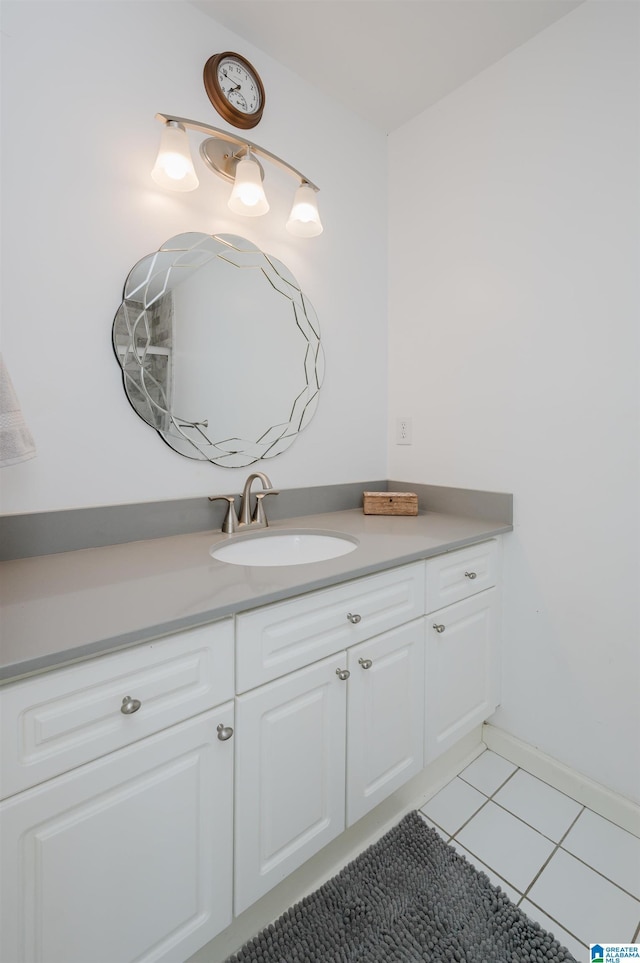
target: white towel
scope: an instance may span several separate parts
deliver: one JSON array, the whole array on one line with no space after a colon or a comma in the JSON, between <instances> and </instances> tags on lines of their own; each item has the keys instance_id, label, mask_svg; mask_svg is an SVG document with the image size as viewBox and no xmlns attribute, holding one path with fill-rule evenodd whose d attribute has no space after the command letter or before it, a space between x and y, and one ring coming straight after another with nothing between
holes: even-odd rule
<instances>
[{"instance_id":1,"label":"white towel","mask_svg":"<svg viewBox=\"0 0 640 963\"><path fill-rule=\"evenodd\" d=\"M11 379L0 354L0 467L9 466L34 457L36 453L34 440L26 424Z\"/></svg>"}]
</instances>

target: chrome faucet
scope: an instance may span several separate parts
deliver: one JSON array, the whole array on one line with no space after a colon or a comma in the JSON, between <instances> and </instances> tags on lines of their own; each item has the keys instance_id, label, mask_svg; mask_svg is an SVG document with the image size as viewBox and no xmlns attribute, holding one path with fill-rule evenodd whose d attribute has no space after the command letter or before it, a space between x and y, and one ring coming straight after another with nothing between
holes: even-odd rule
<instances>
[{"instance_id":1,"label":"chrome faucet","mask_svg":"<svg viewBox=\"0 0 640 963\"><path fill-rule=\"evenodd\" d=\"M270 480L264 473L257 472L250 474L244 485L240 511L239 526L268 527L268 522L264 510L263 501L266 496L272 494L278 494L278 491L274 489ZM263 491L256 494L256 503L253 515L251 513L250 497L252 484L255 479L259 479L262 484Z\"/></svg>"},{"instance_id":2,"label":"chrome faucet","mask_svg":"<svg viewBox=\"0 0 640 963\"><path fill-rule=\"evenodd\" d=\"M233 534L246 527L257 528L263 528L269 526L264 509L263 501L266 496L279 493L274 489L270 480L264 473L258 472L251 474L246 481L243 489L239 519L235 507L235 495L227 495L209 496L209 501L225 500L229 503L221 531L227 534ZM251 485L256 478L261 480L263 490L256 493L255 511L251 515Z\"/></svg>"}]
</instances>

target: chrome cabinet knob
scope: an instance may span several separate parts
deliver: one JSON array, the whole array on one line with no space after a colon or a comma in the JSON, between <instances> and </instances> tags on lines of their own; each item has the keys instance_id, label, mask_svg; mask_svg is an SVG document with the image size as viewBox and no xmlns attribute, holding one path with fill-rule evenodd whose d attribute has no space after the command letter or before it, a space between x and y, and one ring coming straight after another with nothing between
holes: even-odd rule
<instances>
[{"instance_id":1,"label":"chrome cabinet knob","mask_svg":"<svg viewBox=\"0 0 640 963\"><path fill-rule=\"evenodd\" d=\"M127 696L122 700L121 711L124 714L132 714L138 711L141 706L141 701L137 699L133 699L129 696Z\"/></svg>"},{"instance_id":2,"label":"chrome cabinet knob","mask_svg":"<svg viewBox=\"0 0 640 963\"><path fill-rule=\"evenodd\" d=\"M221 741L225 741L229 740L232 736L234 731L232 727L226 726L221 722L217 727L218 739Z\"/></svg>"},{"instance_id":3,"label":"chrome cabinet knob","mask_svg":"<svg viewBox=\"0 0 640 963\"><path fill-rule=\"evenodd\" d=\"M350 676L350 671L347 669L341 669L336 669L336 674L341 681L346 681Z\"/></svg>"},{"instance_id":4,"label":"chrome cabinet knob","mask_svg":"<svg viewBox=\"0 0 640 963\"><path fill-rule=\"evenodd\" d=\"M433 623L433 628L440 634L444 632L446 628L444 624L439 624Z\"/></svg>"},{"instance_id":5,"label":"chrome cabinet knob","mask_svg":"<svg viewBox=\"0 0 640 963\"><path fill-rule=\"evenodd\" d=\"M353 624L358 624L361 620L361 616L358 614L347 613L347 619Z\"/></svg>"},{"instance_id":6,"label":"chrome cabinet knob","mask_svg":"<svg viewBox=\"0 0 640 963\"><path fill-rule=\"evenodd\" d=\"M470 572L465 572L464 575L471 580L472 580L476 579L477 575L477 573L472 571Z\"/></svg>"},{"instance_id":7,"label":"chrome cabinet knob","mask_svg":"<svg viewBox=\"0 0 640 963\"><path fill-rule=\"evenodd\" d=\"M366 670L367 669L371 668L372 664L372 660L363 658L359 658L358 661L362 668Z\"/></svg>"}]
</instances>

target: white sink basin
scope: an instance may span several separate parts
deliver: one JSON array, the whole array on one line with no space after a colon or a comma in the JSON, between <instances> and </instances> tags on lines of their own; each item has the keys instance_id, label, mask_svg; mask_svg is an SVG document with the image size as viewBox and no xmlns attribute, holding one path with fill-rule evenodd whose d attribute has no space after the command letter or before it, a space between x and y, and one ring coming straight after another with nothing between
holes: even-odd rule
<instances>
[{"instance_id":1,"label":"white sink basin","mask_svg":"<svg viewBox=\"0 0 640 963\"><path fill-rule=\"evenodd\" d=\"M306 530L273 531L267 530L251 535L231 536L227 542L213 546L210 551L213 558L232 564L250 566L280 566L305 564L335 558L353 551L358 546L358 540L347 535Z\"/></svg>"}]
</instances>

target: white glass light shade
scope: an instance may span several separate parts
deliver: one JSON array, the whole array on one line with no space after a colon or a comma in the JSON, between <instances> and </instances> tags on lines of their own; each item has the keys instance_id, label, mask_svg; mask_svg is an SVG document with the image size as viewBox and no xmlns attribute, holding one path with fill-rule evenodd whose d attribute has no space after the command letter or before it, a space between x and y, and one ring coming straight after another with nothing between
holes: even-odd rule
<instances>
[{"instance_id":1,"label":"white glass light shade","mask_svg":"<svg viewBox=\"0 0 640 963\"><path fill-rule=\"evenodd\" d=\"M190 191L196 189L199 185L191 157L187 134L185 128L178 124L168 123L162 133L159 151L151 176L156 183L165 188L176 191Z\"/></svg>"},{"instance_id":2,"label":"white glass light shade","mask_svg":"<svg viewBox=\"0 0 640 963\"><path fill-rule=\"evenodd\" d=\"M318 210L316 196L316 191L307 184L303 183L296 191L292 208L286 226L290 233L303 237L313 237L322 233L323 229Z\"/></svg>"},{"instance_id":3,"label":"white glass light shade","mask_svg":"<svg viewBox=\"0 0 640 963\"><path fill-rule=\"evenodd\" d=\"M262 184L262 174L260 166L248 152L247 155L239 160L236 167L235 180L231 195L228 202L228 207L235 213L247 216L259 216L268 212L269 206Z\"/></svg>"}]
</instances>

